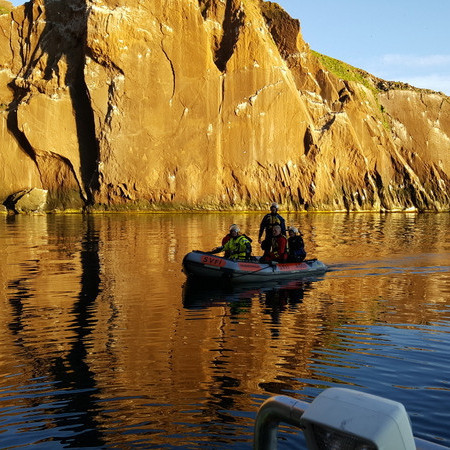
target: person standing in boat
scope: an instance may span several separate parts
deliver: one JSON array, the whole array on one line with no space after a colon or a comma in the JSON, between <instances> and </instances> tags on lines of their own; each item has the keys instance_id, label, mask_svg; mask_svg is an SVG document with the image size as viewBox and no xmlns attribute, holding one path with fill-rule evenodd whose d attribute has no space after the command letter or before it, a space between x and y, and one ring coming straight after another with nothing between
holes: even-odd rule
<instances>
[{"instance_id":1,"label":"person standing in boat","mask_svg":"<svg viewBox=\"0 0 450 450\"><path fill-rule=\"evenodd\" d=\"M269 262L274 261L282 263L286 261L288 257L287 242L287 238L282 235L282 230L280 225L274 225L272 228L272 235L270 240L264 240L265 246L264 250L264 255L261 257L260 262Z\"/></svg>"},{"instance_id":2,"label":"person standing in boat","mask_svg":"<svg viewBox=\"0 0 450 450\"><path fill-rule=\"evenodd\" d=\"M251 258L252 249L251 244L251 240L245 234L241 234L239 226L234 223L230 228L230 233L229 231L230 238L226 241L224 245L215 248L210 252L213 254L219 253L223 251L225 252L225 257L230 259L239 260L245 260ZM226 236L222 239L225 240Z\"/></svg>"},{"instance_id":3,"label":"person standing in boat","mask_svg":"<svg viewBox=\"0 0 450 450\"><path fill-rule=\"evenodd\" d=\"M279 225L281 229L281 235L285 236L286 232L285 219L278 213L279 207L278 203L273 202L270 208L270 213L266 214L263 218L260 225L258 237L258 241L261 245L262 241L262 237L265 231L265 240L268 246L272 237L272 233L274 225ZM264 251L265 247L264 243L262 247Z\"/></svg>"},{"instance_id":4,"label":"person standing in boat","mask_svg":"<svg viewBox=\"0 0 450 450\"><path fill-rule=\"evenodd\" d=\"M304 243L301 232L299 232L297 228L291 226L288 230L289 237L288 240L288 262L302 262L306 256L306 252L304 247Z\"/></svg>"}]
</instances>

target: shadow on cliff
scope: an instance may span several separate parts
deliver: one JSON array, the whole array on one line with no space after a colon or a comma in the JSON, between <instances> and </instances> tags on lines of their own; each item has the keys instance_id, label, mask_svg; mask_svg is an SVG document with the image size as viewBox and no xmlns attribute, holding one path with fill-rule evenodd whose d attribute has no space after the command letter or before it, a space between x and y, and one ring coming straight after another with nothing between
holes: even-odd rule
<instances>
[{"instance_id":1,"label":"shadow on cliff","mask_svg":"<svg viewBox=\"0 0 450 450\"><path fill-rule=\"evenodd\" d=\"M24 39L22 46L24 64L18 77L11 84L14 94L14 99L9 106L8 127L21 147L36 164L41 177L42 187L52 192L68 183L67 178L73 177L80 190L80 195L86 205L92 204L92 192L98 188L97 162L99 155L99 148L95 133L94 117L84 75L88 9L85 0L41 0L37 0L38 6L31 2L24 4L25 13L22 32ZM80 160L80 181L70 160L60 155L45 155L42 161L25 134L19 129L18 118L18 109L36 84L39 91L44 90L50 81L59 86L66 86L69 90L76 126ZM41 34L36 30L35 23L45 17L45 27ZM37 44L30 50L33 32L37 34ZM66 74L60 73L60 67L64 67L64 62L66 66ZM54 123L54 134L58 134L58 123ZM38 75L44 65L43 79ZM57 159L44 167L50 158Z\"/></svg>"},{"instance_id":2,"label":"shadow on cliff","mask_svg":"<svg viewBox=\"0 0 450 450\"><path fill-rule=\"evenodd\" d=\"M224 19L222 24L223 34L222 38L215 53L214 61L218 69L223 72L226 70L227 63L232 56L238 41L241 28L244 26L244 20L242 10L238 1L237 7L231 0L226 2Z\"/></svg>"}]
</instances>

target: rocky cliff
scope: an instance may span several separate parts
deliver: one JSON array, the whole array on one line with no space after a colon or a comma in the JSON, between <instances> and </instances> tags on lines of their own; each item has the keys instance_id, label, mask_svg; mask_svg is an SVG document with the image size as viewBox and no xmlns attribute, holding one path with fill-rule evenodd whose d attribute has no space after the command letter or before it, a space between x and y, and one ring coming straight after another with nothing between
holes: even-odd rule
<instances>
[{"instance_id":1,"label":"rocky cliff","mask_svg":"<svg viewBox=\"0 0 450 450\"><path fill-rule=\"evenodd\" d=\"M380 80L353 67L311 51L301 37L300 24L276 4L257 0L152 0L34 0L0 16L0 201L5 201L19 191L37 188L48 191L47 208L60 210L88 208L111 209L260 209L275 199L288 209L325 210L450 210L450 99L442 94Z\"/></svg>"}]
</instances>

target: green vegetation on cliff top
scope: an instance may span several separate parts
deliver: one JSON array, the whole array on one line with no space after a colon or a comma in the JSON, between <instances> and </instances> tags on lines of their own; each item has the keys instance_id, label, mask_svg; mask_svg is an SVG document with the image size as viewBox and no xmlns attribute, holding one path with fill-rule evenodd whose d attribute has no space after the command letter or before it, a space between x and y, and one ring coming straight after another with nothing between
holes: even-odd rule
<instances>
[{"instance_id":1,"label":"green vegetation on cliff top","mask_svg":"<svg viewBox=\"0 0 450 450\"><path fill-rule=\"evenodd\" d=\"M0 16L2 15L9 14L12 10L14 7L12 3L10 1L6 0L0 0Z\"/></svg>"},{"instance_id":2,"label":"green vegetation on cliff top","mask_svg":"<svg viewBox=\"0 0 450 450\"><path fill-rule=\"evenodd\" d=\"M348 81L352 81L357 82L363 85L376 93L378 90L374 85L368 73L362 70L336 59L322 54L312 50L312 52L319 60L325 68L335 75L341 79Z\"/></svg>"},{"instance_id":3,"label":"green vegetation on cliff top","mask_svg":"<svg viewBox=\"0 0 450 450\"><path fill-rule=\"evenodd\" d=\"M369 89L375 94L379 93L380 91L395 90L409 90L417 92L421 92L430 94L437 92L429 89L419 88L412 86L407 83L399 81L387 81L379 78L363 70L336 59L312 50L311 51L319 60L325 68L339 78L344 80L357 82Z\"/></svg>"},{"instance_id":4,"label":"green vegetation on cliff top","mask_svg":"<svg viewBox=\"0 0 450 450\"><path fill-rule=\"evenodd\" d=\"M381 122L386 130L390 129L389 123L386 117L384 109L379 103L377 94L381 91L377 78L372 77L369 73L336 59L319 53L315 51L312 52L326 69L342 80L356 82L361 84L371 91L377 106L381 113Z\"/></svg>"}]
</instances>

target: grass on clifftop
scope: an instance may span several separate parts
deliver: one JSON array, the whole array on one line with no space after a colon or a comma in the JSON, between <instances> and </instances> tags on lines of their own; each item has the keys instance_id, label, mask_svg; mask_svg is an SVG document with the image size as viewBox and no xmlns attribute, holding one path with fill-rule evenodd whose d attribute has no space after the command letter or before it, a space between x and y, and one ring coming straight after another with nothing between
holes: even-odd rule
<instances>
[{"instance_id":1,"label":"grass on clifftop","mask_svg":"<svg viewBox=\"0 0 450 450\"><path fill-rule=\"evenodd\" d=\"M333 58L311 50L311 51L319 60L325 68L336 76L344 80L358 82L376 94L382 91L393 90L408 90L416 92L431 94L436 93L443 95L446 95L441 92L437 92L429 89L419 88L412 86L407 83L399 81L389 81L381 79L365 71Z\"/></svg>"},{"instance_id":2,"label":"grass on clifftop","mask_svg":"<svg viewBox=\"0 0 450 450\"><path fill-rule=\"evenodd\" d=\"M377 94L381 91L375 84L369 73L341 61L328 56L324 55L312 50L312 52L326 69L342 80L356 82L361 84L371 91L374 97L376 103L381 113L383 127L388 131L390 128L384 109L379 103Z\"/></svg>"},{"instance_id":3,"label":"grass on clifftop","mask_svg":"<svg viewBox=\"0 0 450 450\"><path fill-rule=\"evenodd\" d=\"M374 93L378 92L367 76L366 77L364 71L334 58L327 56L312 50L312 52L319 60L326 69L341 79L348 81L352 81L357 82L363 85L374 92Z\"/></svg>"}]
</instances>

